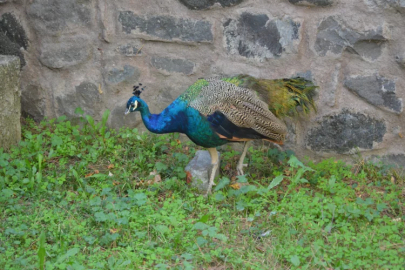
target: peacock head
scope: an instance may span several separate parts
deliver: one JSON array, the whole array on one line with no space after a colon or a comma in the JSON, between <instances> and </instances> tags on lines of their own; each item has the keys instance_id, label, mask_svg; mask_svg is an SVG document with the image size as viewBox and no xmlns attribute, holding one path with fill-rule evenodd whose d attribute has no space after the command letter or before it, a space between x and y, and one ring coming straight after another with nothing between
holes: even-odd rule
<instances>
[{"instance_id":1,"label":"peacock head","mask_svg":"<svg viewBox=\"0 0 405 270\"><path fill-rule=\"evenodd\" d=\"M127 103L126 108L125 115L126 115L132 112L139 111L141 108L143 103L144 103L140 97L140 95L144 89L146 87L141 87L142 85L140 82L139 85L133 87L133 94L134 96L129 99Z\"/></svg>"}]
</instances>

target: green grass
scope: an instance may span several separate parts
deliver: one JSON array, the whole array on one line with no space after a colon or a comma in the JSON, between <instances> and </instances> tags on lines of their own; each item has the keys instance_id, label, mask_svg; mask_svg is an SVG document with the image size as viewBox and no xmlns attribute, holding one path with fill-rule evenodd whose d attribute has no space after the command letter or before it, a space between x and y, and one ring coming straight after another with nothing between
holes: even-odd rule
<instances>
[{"instance_id":1,"label":"green grass","mask_svg":"<svg viewBox=\"0 0 405 270\"><path fill-rule=\"evenodd\" d=\"M404 180L385 166L375 166L359 160L356 165L350 166L331 158L316 164L309 161L304 165L289 152L285 153L262 147L249 149L247 177L235 177L238 154L229 147L222 150L221 177L210 197L199 196L186 182L185 167L197 149L192 143L180 143L176 134L158 136L148 133L141 134L135 129L108 130L105 126L108 116L106 111L102 122L96 124L90 116L80 116L79 125L74 125L63 117L36 124L28 119L23 128L23 139L20 145L7 151L0 150L0 269L229 269L405 269L405 243L404 239L405 199ZM150 172L157 170L163 181L155 181Z\"/></svg>"}]
</instances>

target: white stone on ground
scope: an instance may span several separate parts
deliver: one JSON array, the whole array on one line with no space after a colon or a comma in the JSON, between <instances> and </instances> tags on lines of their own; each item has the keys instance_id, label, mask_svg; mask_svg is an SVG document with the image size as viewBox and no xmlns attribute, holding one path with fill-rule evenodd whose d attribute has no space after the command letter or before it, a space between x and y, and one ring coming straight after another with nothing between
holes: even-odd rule
<instances>
[{"instance_id":1,"label":"white stone on ground","mask_svg":"<svg viewBox=\"0 0 405 270\"><path fill-rule=\"evenodd\" d=\"M205 193L208 187L210 176L212 166L211 165L211 158L209 152L205 150L198 150L195 155L195 156L188 164L184 170L191 173L192 177L192 181L191 185L198 188L201 193ZM219 167L216 173L215 177L219 177ZM220 161L220 152L219 155L219 163Z\"/></svg>"}]
</instances>

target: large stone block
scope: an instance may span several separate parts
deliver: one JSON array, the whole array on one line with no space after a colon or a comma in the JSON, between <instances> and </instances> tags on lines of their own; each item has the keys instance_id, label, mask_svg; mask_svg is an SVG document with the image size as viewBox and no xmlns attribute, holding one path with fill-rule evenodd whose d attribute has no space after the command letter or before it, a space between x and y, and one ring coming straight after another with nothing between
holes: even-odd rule
<instances>
[{"instance_id":1,"label":"large stone block","mask_svg":"<svg viewBox=\"0 0 405 270\"><path fill-rule=\"evenodd\" d=\"M20 92L19 88L20 80L20 62L17 56L8 56L0 55L0 104L1 102L0 111L0 148L7 148L17 143L21 140L21 130L20 119L21 113Z\"/></svg>"},{"instance_id":2,"label":"large stone block","mask_svg":"<svg viewBox=\"0 0 405 270\"><path fill-rule=\"evenodd\" d=\"M59 69L75 66L79 64L84 62L90 58L90 49L88 45L84 40L78 40L74 43L70 42L52 43L46 43L41 46L41 52L39 58L40 62L44 65L50 68Z\"/></svg>"},{"instance_id":3,"label":"large stone block","mask_svg":"<svg viewBox=\"0 0 405 270\"><path fill-rule=\"evenodd\" d=\"M122 68L117 68L115 67L109 70L107 74L105 74L106 80L109 84L118 84L123 82L136 83L136 82L140 76L140 72L138 68L130 65L123 65L125 66L121 69Z\"/></svg>"},{"instance_id":4,"label":"large stone block","mask_svg":"<svg viewBox=\"0 0 405 270\"><path fill-rule=\"evenodd\" d=\"M230 19L224 23L224 34L226 41L226 48L230 54L237 54L249 58L256 58L260 60L271 58L279 57L284 53L296 53L299 39L299 33L300 23L287 19L282 20L276 19L270 20L268 16L264 14L253 14L244 12L238 20Z\"/></svg>"},{"instance_id":5,"label":"large stone block","mask_svg":"<svg viewBox=\"0 0 405 270\"><path fill-rule=\"evenodd\" d=\"M122 26L122 30L124 33L150 40L177 41L189 43L202 42L213 42L212 26L210 22L202 20L198 20L178 18L170 16L151 16L137 15L130 11L120 11L118 19Z\"/></svg>"},{"instance_id":6,"label":"large stone block","mask_svg":"<svg viewBox=\"0 0 405 270\"><path fill-rule=\"evenodd\" d=\"M74 0L34 0L27 6L27 14L32 26L41 34L58 35L62 32L68 32L83 27L90 27L92 18L92 0L86 0L80 1Z\"/></svg>"},{"instance_id":7,"label":"large stone block","mask_svg":"<svg viewBox=\"0 0 405 270\"><path fill-rule=\"evenodd\" d=\"M58 113L61 115L65 115L71 117L77 116L75 113L75 109L79 107L87 114L94 116L95 114L99 114L102 109L102 98L97 85L92 82L84 81L75 87L75 91L64 96L60 96L56 98L58 106Z\"/></svg>"},{"instance_id":8,"label":"large stone block","mask_svg":"<svg viewBox=\"0 0 405 270\"><path fill-rule=\"evenodd\" d=\"M334 2L334 0L289 0L290 3L298 5L307 6L317 6L322 7L331 6Z\"/></svg>"},{"instance_id":9,"label":"large stone block","mask_svg":"<svg viewBox=\"0 0 405 270\"><path fill-rule=\"evenodd\" d=\"M158 69L164 70L168 72L182 73L187 75L192 73L195 65L193 62L187 60L179 59L174 59L162 57L152 57L151 62L152 66L153 66Z\"/></svg>"},{"instance_id":10,"label":"large stone block","mask_svg":"<svg viewBox=\"0 0 405 270\"><path fill-rule=\"evenodd\" d=\"M360 55L364 59L372 61L380 57L382 50L383 43L387 41L389 35L384 26L378 26L376 29L360 33L342 24L334 17L328 17L321 22L319 26L315 44L315 51L321 56L327 55L328 53L340 56L345 49L352 53Z\"/></svg>"},{"instance_id":11,"label":"large stone block","mask_svg":"<svg viewBox=\"0 0 405 270\"><path fill-rule=\"evenodd\" d=\"M400 113L403 111L403 104L402 99L396 96L396 85L395 81L386 78L377 74L372 76L359 76L347 77L344 82L344 85L351 91L355 93L359 96L364 99L371 104L391 112Z\"/></svg>"},{"instance_id":12,"label":"large stone block","mask_svg":"<svg viewBox=\"0 0 405 270\"><path fill-rule=\"evenodd\" d=\"M216 5L223 7L228 7L236 5L244 1L242 0L180 0L181 4L182 3L190 9L199 10L207 9L212 7Z\"/></svg>"},{"instance_id":13,"label":"large stone block","mask_svg":"<svg viewBox=\"0 0 405 270\"><path fill-rule=\"evenodd\" d=\"M386 132L386 126L384 122L385 121L374 119L367 115L359 113L353 113L345 110L338 114L323 117L319 125L309 131L306 137L306 143L308 147L315 151L332 152L343 154L344 153L349 153L353 150L357 149L362 150L373 149L376 143L382 142L384 136Z\"/></svg>"}]
</instances>

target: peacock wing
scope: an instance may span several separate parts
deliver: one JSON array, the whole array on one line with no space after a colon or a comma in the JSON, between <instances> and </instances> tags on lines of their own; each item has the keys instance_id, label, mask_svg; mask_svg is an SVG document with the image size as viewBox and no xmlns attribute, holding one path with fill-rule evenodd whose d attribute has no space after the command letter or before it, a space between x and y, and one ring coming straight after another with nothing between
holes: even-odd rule
<instances>
[{"instance_id":1,"label":"peacock wing","mask_svg":"<svg viewBox=\"0 0 405 270\"><path fill-rule=\"evenodd\" d=\"M202 115L206 116L215 132L230 140L256 139L267 138L279 142L283 142L286 132L286 128L283 122L268 110L268 105L257 96L256 92L219 79L207 79L208 85L202 87L197 97L190 102L190 106L199 111Z\"/></svg>"}]
</instances>

